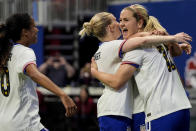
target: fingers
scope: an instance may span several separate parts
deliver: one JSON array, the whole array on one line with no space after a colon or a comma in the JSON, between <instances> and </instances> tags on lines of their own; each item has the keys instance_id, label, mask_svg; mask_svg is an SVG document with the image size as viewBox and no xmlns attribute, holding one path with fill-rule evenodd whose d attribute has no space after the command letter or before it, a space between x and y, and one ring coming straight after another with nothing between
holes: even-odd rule
<instances>
[{"instance_id":1,"label":"fingers","mask_svg":"<svg viewBox=\"0 0 196 131\"><path fill-rule=\"evenodd\" d=\"M186 49L185 50L187 54L191 54L192 48L193 47L189 44L188 44Z\"/></svg>"},{"instance_id":2,"label":"fingers","mask_svg":"<svg viewBox=\"0 0 196 131\"><path fill-rule=\"evenodd\" d=\"M77 111L77 106L75 104L66 108L66 114L64 114L68 117L70 117L74 115Z\"/></svg>"},{"instance_id":3,"label":"fingers","mask_svg":"<svg viewBox=\"0 0 196 131\"><path fill-rule=\"evenodd\" d=\"M192 41L192 37L187 34L184 34L185 39L189 41Z\"/></svg>"},{"instance_id":4,"label":"fingers","mask_svg":"<svg viewBox=\"0 0 196 131\"><path fill-rule=\"evenodd\" d=\"M91 62L91 70L93 68L97 70L98 68L96 63L94 57L92 57Z\"/></svg>"},{"instance_id":5,"label":"fingers","mask_svg":"<svg viewBox=\"0 0 196 131\"><path fill-rule=\"evenodd\" d=\"M188 41L192 41L192 37L186 33L182 32L182 34L184 38L184 40Z\"/></svg>"},{"instance_id":6,"label":"fingers","mask_svg":"<svg viewBox=\"0 0 196 131\"><path fill-rule=\"evenodd\" d=\"M91 59L91 62L95 61L95 58L93 56Z\"/></svg>"},{"instance_id":7,"label":"fingers","mask_svg":"<svg viewBox=\"0 0 196 131\"><path fill-rule=\"evenodd\" d=\"M165 35L165 32L160 30L155 30L151 32L153 33L151 34L158 35Z\"/></svg>"},{"instance_id":8,"label":"fingers","mask_svg":"<svg viewBox=\"0 0 196 131\"><path fill-rule=\"evenodd\" d=\"M187 53L185 54L191 54L192 48L192 46L188 43L183 43L181 44L180 45L181 49Z\"/></svg>"},{"instance_id":9,"label":"fingers","mask_svg":"<svg viewBox=\"0 0 196 131\"><path fill-rule=\"evenodd\" d=\"M77 109L77 107L73 101L69 96L62 96L61 99L64 106L66 110L65 116L66 115L68 117L70 117L76 113Z\"/></svg>"}]
</instances>

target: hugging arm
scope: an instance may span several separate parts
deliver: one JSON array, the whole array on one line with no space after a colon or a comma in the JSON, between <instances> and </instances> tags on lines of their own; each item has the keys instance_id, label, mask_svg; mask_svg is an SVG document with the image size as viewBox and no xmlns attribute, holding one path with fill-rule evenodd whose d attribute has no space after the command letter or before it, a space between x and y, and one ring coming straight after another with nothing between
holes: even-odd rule
<instances>
[{"instance_id":1,"label":"hugging arm","mask_svg":"<svg viewBox=\"0 0 196 131\"><path fill-rule=\"evenodd\" d=\"M189 43L183 43L181 44L176 43L172 44L168 44L168 45L170 52L171 56L173 56L173 57L182 55L183 51L185 51L187 55L191 53L192 47Z\"/></svg>"},{"instance_id":2,"label":"hugging arm","mask_svg":"<svg viewBox=\"0 0 196 131\"><path fill-rule=\"evenodd\" d=\"M132 77L134 72L136 69L135 67L128 64L124 64L120 65L120 66L116 73L114 74L112 74L101 72L98 71L96 63L94 60L94 58L92 58L91 63L91 73L94 77L102 82L107 85L114 89L118 90Z\"/></svg>"},{"instance_id":3,"label":"hugging arm","mask_svg":"<svg viewBox=\"0 0 196 131\"><path fill-rule=\"evenodd\" d=\"M171 56L173 56L173 57L182 55L183 51L187 52L186 53L186 54L190 54L192 49L192 46L188 43L183 43L179 44L178 42L167 42L166 45L169 49ZM152 34L157 35L161 35L165 36L169 35L166 31L162 31L154 30L152 33ZM190 35L189 37L191 38Z\"/></svg>"},{"instance_id":4,"label":"hugging arm","mask_svg":"<svg viewBox=\"0 0 196 131\"><path fill-rule=\"evenodd\" d=\"M123 46L122 49L123 52L127 52L139 47L146 46L153 46L153 45L155 46L160 44L161 43L171 42L172 44L172 45L177 43L175 42L187 43L193 39L187 34L185 33L179 33L175 35L163 36L155 35L147 36L149 35L142 37L134 37L127 40Z\"/></svg>"}]
</instances>

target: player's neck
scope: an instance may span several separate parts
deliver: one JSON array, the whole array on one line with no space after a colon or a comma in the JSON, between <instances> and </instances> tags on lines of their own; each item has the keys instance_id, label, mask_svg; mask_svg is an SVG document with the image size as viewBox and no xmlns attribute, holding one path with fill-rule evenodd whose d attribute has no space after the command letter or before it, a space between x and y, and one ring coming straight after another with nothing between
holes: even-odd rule
<instances>
[{"instance_id":1,"label":"player's neck","mask_svg":"<svg viewBox=\"0 0 196 131\"><path fill-rule=\"evenodd\" d=\"M106 42L114 40L115 40L117 39L113 37L115 36L110 35L106 35L102 40L102 42Z\"/></svg>"},{"instance_id":2,"label":"player's neck","mask_svg":"<svg viewBox=\"0 0 196 131\"><path fill-rule=\"evenodd\" d=\"M19 40L15 42L22 45L23 45L27 47L29 47L29 46L28 42L27 42L23 40Z\"/></svg>"}]
</instances>

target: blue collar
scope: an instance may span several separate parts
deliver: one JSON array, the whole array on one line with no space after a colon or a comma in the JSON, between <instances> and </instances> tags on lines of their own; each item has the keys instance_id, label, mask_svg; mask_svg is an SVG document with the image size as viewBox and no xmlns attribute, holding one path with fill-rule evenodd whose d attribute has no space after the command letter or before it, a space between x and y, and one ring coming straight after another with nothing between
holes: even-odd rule
<instances>
[{"instance_id":1,"label":"blue collar","mask_svg":"<svg viewBox=\"0 0 196 131\"><path fill-rule=\"evenodd\" d=\"M104 43L102 42L100 42L99 45L100 46Z\"/></svg>"},{"instance_id":2,"label":"blue collar","mask_svg":"<svg viewBox=\"0 0 196 131\"><path fill-rule=\"evenodd\" d=\"M22 45L19 43L13 43L13 45Z\"/></svg>"}]
</instances>

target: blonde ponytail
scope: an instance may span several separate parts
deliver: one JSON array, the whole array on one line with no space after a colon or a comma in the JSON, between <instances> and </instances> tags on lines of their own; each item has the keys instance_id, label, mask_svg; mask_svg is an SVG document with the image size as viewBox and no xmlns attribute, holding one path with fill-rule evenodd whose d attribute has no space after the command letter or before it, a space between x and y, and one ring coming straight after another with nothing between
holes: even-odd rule
<instances>
[{"instance_id":1,"label":"blonde ponytail","mask_svg":"<svg viewBox=\"0 0 196 131\"><path fill-rule=\"evenodd\" d=\"M84 37L85 34L89 36L90 35L91 35L93 30L91 25L90 22L86 22L83 24L83 28L79 33L79 35L82 37Z\"/></svg>"},{"instance_id":2,"label":"blonde ponytail","mask_svg":"<svg viewBox=\"0 0 196 131\"><path fill-rule=\"evenodd\" d=\"M153 16L149 16L149 18L145 27L144 30L146 32L155 30L167 32L165 28L162 26L161 25L157 18L156 18Z\"/></svg>"},{"instance_id":3,"label":"blonde ponytail","mask_svg":"<svg viewBox=\"0 0 196 131\"><path fill-rule=\"evenodd\" d=\"M98 13L93 16L90 21L91 22L86 22L83 24L83 28L79 33L79 34L82 38L85 34L90 35L92 35L96 37L100 40L104 37L105 37L107 32L106 31L106 27L110 24L112 23L112 19L111 18L112 14L107 12L100 12L102 13Z\"/></svg>"}]
</instances>

